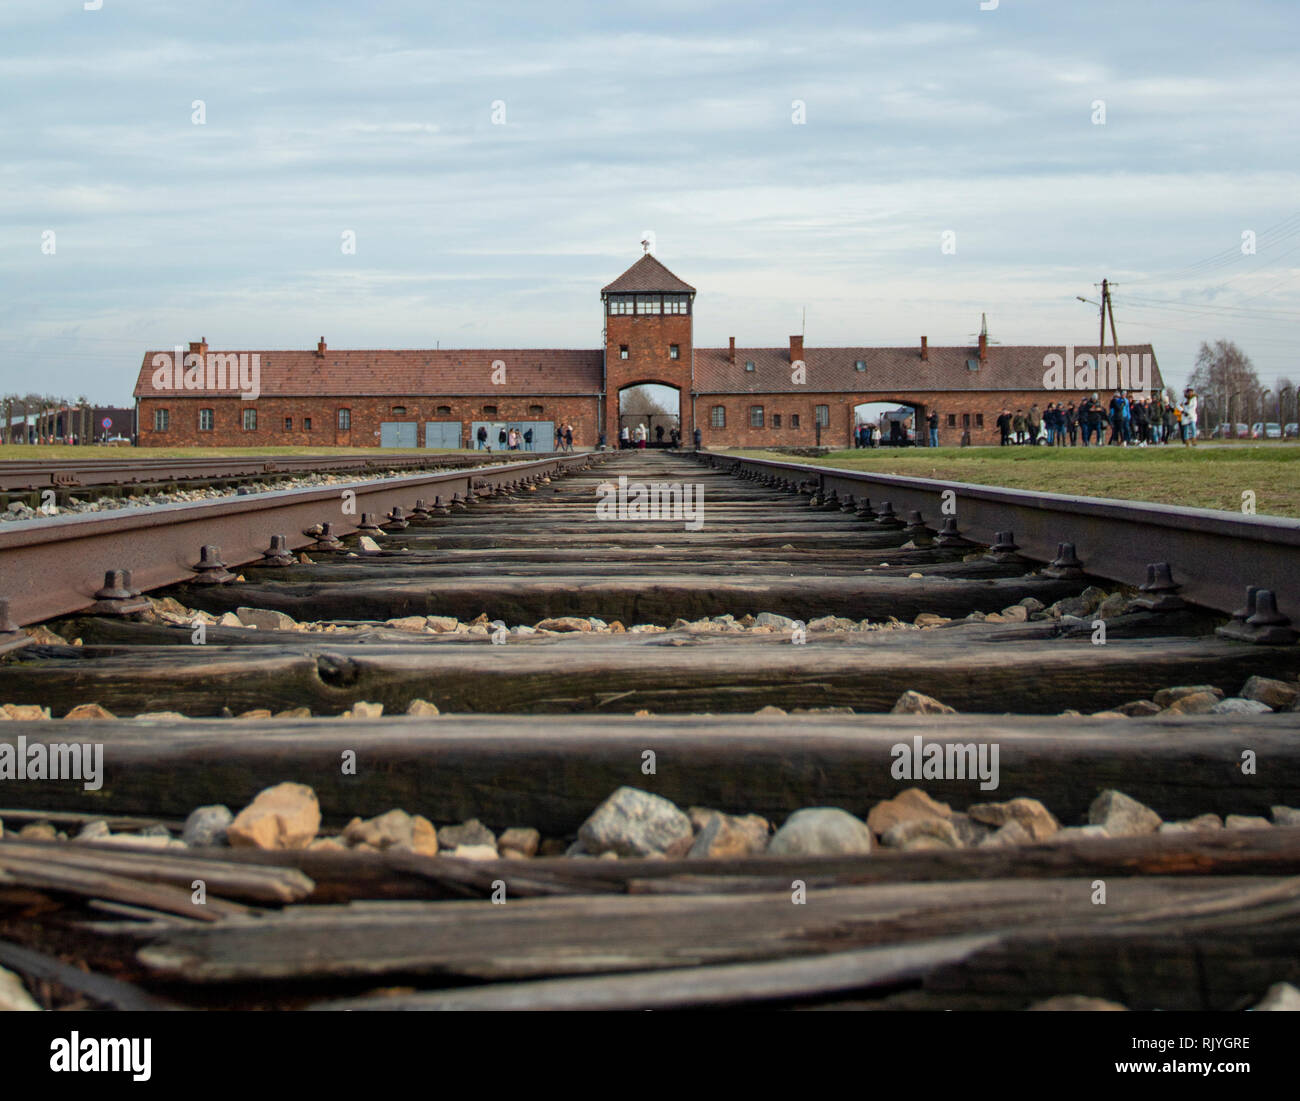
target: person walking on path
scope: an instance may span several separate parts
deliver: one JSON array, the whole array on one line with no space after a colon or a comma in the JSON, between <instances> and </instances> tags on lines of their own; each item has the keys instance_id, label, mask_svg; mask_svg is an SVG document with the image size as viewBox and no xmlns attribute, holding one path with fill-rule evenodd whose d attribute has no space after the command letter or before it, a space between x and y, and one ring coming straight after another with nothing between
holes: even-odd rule
<instances>
[{"instance_id":1,"label":"person walking on path","mask_svg":"<svg viewBox=\"0 0 1300 1101\"><path fill-rule=\"evenodd\" d=\"M936 411L932 410L929 414L927 420L929 431L929 446L937 449L938 443L939 417Z\"/></svg>"},{"instance_id":2,"label":"person walking on path","mask_svg":"<svg viewBox=\"0 0 1300 1101\"><path fill-rule=\"evenodd\" d=\"M564 450L571 453L573 449L573 430L571 424L566 423L564 430L564 435L563 439L564 445Z\"/></svg>"},{"instance_id":3,"label":"person walking on path","mask_svg":"<svg viewBox=\"0 0 1300 1101\"><path fill-rule=\"evenodd\" d=\"M486 426L480 425L476 433L477 445L477 449L482 450L490 450L488 443L488 432Z\"/></svg>"},{"instance_id":4,"label":"person walking on path","mask_svg":"<svg viewBox=\"0 0 1300 1101\"><path fill-rule=\"evenodd\" d=\"M1183 418L1184 434L1183 439L1185 445L1194 447L1196 443L1197 433L1198 398L1194 390L1190 387L1184 391Z\"/></svg>"}]
</instances>

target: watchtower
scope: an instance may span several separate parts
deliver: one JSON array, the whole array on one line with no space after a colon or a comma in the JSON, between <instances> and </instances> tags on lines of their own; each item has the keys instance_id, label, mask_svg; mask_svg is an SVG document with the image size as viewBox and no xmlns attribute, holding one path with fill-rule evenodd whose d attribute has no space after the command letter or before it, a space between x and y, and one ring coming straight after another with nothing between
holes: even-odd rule
<instances>
[{"instance_id":1,"label":"watchtower","mask_svg":"<svg viewBox=\"0 0 1300 1101\"><path fill-rule=\"evenodd\" d=\"M694 428L690 398L693 387L693 302L696 290L675 275L648 252L620 276L600 291L605 318L604 427L608 443L614 445L618 436L620 392L647 382L672 387L679 393L678 421L684 441L689 445Z\"/></svg>"}]
</instances>

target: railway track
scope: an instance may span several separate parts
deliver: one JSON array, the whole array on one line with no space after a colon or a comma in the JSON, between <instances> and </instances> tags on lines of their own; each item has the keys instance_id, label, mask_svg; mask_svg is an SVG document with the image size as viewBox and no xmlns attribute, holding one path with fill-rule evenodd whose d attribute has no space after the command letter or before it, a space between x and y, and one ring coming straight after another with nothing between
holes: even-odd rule
<instances>
[{"instance_id":1,"label":"railway track","mask_svg":"<svg viewBox=\"0 0 1300 1101\"><path fill-rule=\"evenodd\" d=\"M1279 983L1300 983L1300 737L1300 648L1289 623L1299 525L1036 495L719 457L629 451L356 483L348 513L335 486L150 510L154 518L75 517L0 530L0 598L8 601L0 671L0 749L55 761L59 746L103 746L100 781L0 779L0 964L26 976L50 1006L352 1008L653 1008L754 1005L1007 1009L1077 994L1144 1009L1242 1009ZM183 846L211 818L232 844ZM648 517L639 487L669 487Z\"/></svg>"},{"instance_id":2,"label":"railway track","mask_svg":"<svg viewBox=\"0 0 1300 1101\"><path fill-rule=\"evenodd\" d=\"M107 496L121 496L123 492L188 485L233 486L252 478L273 481L314 473L372 472L409 469L470 467L516 459L528 453L396 455L219 456L182 459L132 456L112 459L83 458L0 461L0 509L17 500L40 504L41 492L53 489L56 502L62 504L70 495L95 490Z\"/></svg>"}]
</instances>

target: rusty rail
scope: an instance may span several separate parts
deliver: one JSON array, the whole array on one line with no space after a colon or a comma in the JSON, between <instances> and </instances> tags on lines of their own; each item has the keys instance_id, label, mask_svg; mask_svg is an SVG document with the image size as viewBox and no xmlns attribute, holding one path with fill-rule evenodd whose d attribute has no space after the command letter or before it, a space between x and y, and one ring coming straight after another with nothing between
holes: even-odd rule
<instances>
[{"instance_id":1,"label":"rusty rail","mask_svg":"<svg viewBox=\"0 0 1300 1101\"><path fill-rule=\"evenodd\" d=\"M699 460L749 477L798 483L814 480L821 493L866 497L877 510L887 502L902 521L916 510L927 527L938 531L949 518L960 535L976 543L995 546L1001 533L1013 533L1016 554L1045 563L1056 562L1063 544L1071 544L1080 566L1090 575L1136 586L1147 584L1150 563L1169 563L1175 588L1163 591L1204 607L1231 614L1245 605L1248 587L1272 590L1280 612L1300 621L1300 521L1285 518L1237 515L1220 511L1009 489L967 483L882 474L701 452Z\"/></svg>"},{"instance_id":2,"label":"rusty rail","mask_svg":"<svg viewBox=\"0 0 1300 1101\"><path fill-rule=\"evenodd\" d=\"M355 471L417 468L474 466L508 459L500 452L489 454L480 453L378 456L373 454L300 456L266 455L189 458L160 458L136 456L120 459L88 459L0 460L0 492L53 488L116 486L162 482Z\"/></svg>"},{"instance_id":3,"label":"rusty rail","mask_svg":"<svg viewBox=\"0 0 1300 1101\"><path fill-rule=\"evenodd\" d=\"M273 536L283 536L289 552L311 545L317 537L306 530L330 522L337 537L356 531L366 513L382 518L397 506L409 510L420 497L466 495L472 488L499 487L587 465L593 456L571 453L546 459L453 471L228 497L215 500L9 523L0 528L0 600L7 599L10 617L19 626L94 607L98 601L130 599L138 593L195 578L202 546L217 546L224 566L235 567L261 559L270 548ZM108 584L107 574L123 570L131 572L129 585ZM343 493L352 492L354 512L342 512Z\"/></svg>"}]
</instances>

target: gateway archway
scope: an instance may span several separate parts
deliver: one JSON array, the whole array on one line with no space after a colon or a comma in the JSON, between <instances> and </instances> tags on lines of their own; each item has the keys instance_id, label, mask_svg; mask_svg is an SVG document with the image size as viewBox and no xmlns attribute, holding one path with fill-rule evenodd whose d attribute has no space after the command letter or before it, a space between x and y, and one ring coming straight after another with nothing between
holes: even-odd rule
<instances>
[{"instance_id":1,"label":"gateway archway","mask_svg":"<svg viewBox=\"0 0 1300 1101\"><path fill-rule=\"evenodd\" d=\"M852 410L851 447L868 446L863 430L868 425L871 429L869 445L875 447L928 446L929 438L925 418L928 411L924 405L911 401L891 399L878 399L855 404Z\"/></svg>"},{"instance_id":2,"label":"gateway archway","mask_svg":"<svg viewBox=\"0 0 1300 1101\"><path fill-rule=\"evenodd\" d=\"M608 441L611 447L638 446L638 436L643 432L646 448L668 448L680 444L681 420L681 392L678 387L659 382L639 382L625 386L619 390L619 424L613 440ZM628 433L625 441L624 428Z\"/></svg>"}]
</instances>

